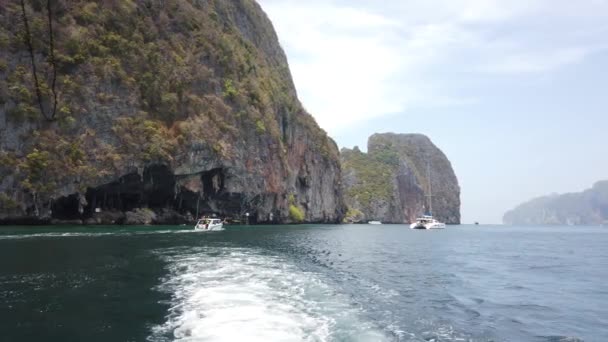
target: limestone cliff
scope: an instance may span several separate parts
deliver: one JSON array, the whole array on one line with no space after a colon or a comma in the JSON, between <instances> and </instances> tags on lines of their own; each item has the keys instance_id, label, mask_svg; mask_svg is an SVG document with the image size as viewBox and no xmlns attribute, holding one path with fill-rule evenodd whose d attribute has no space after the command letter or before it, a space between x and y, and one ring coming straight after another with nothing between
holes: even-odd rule
<instances>
[{"instance_id":1,"label":"limestone cliff","mask_svg":"<svg viewBox=\"0 0 608 342\"><path fill-rule=\"evenodd\" d=\"M593 225L608 224L608 181L602 181L596 183L592 188L579 193L573 193L558 195L558 194L537 198L522 204L504 215L503 220L505 224L520 225Z\"/></svg>"},{"instance_id":2,"label":"limestone cliff","mask_svg":"<svg viewBox=\"0 0 608 342\"><path fill-rule=\"evenodd\" d=\"M345 198L349 211L347 220L360 221L378 220L387 223L409 223L429 209L429 170L432 189L432 199L433 215L444 222L451 224L460 224L460 190L456 176L448 159L426 136L415 134L375 134L368 139L368 153L363 153L356 147L352 149L342 149L341 154Z\"/></svg>"},{"instance_id":3,"label":"limestone cliff","mask_svg":"<svg viewBox=\"0 0 608 342\"><path fill-rule=\"evenodd\" d=\"M341 220L344 212L337 146L305 111L297 98L286 58L270 21L255 0L177 0L55 1L14 0L0 2L0 222L47 222L51 219L83 221L91 223L150 222L181 222L196 215L211 214L241 218L248 212L253 222L332 222Z\"/></svg>"}]
</instances>

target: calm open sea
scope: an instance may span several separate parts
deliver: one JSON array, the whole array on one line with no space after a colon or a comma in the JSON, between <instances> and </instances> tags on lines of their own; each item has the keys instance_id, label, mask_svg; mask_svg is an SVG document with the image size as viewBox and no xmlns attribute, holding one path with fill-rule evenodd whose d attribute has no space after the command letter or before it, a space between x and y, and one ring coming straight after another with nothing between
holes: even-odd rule
<instances>
[{"instance_id":1,"label":"calm open sea","mask_svg":"<svg viewBox=\"0 0 608 342\"><path fill-rule=\"evenodd\" d=\"M230 227L224 232L196 232L180 227L103 227L1 228L0 233L0 341L395 341L608 341L608 227L525 227L469 226L450 227L443 231L414 231L399 225L355 225L333 226L256 226Z\"/></svg>"}]
</instances>

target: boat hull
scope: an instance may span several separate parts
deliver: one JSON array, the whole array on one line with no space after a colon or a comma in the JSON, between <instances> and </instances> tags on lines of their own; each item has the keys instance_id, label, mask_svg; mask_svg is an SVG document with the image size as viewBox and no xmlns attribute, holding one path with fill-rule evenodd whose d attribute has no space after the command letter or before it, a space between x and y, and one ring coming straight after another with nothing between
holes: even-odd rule
<instances>
[{"instance_id":1,"label":"boat hull","mask_svg":"<svg viewBox=\"0 0 608 342\"><path fill-rule=\"evenodd\" d=\"M445 229L446 227L446 225L442 223L433 223L431 224L427 224L426 230L427 229Z\"/></svg>"},{"instance_id":2,"label":"boat hull","mask_svg":"<svg viewBox=\"0 0 608 342\"><path fill-rule=\"evenodd\" d=\"M195 230L198 231L220 231L224 230L223 224L219 224L211 225L208 226L203 224L198 224L195 226Z\"/></svg>"},{"instance_id":3,"label":"boat hull","mask_svg":"<svg viewBox=\"0 0 608 342\"><path fill-rule=\"evenodd\" d=\"M433 220L433 222L415 222L410 225L411 230L412 229L427 230L440 229L444 229L447 227L444 223Z\"/></svg>"}]
</instances>

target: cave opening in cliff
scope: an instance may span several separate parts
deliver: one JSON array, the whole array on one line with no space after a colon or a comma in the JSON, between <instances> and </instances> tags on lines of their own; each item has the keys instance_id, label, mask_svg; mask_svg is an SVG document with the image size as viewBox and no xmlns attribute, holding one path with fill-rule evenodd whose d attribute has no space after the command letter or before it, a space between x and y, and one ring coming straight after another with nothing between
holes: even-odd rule
<instances>
[{"instance_id":1,"label":"cave opening in cliff","mask_svg":"<svg viewBox=\"0 0 608 342\"><path fill-rule=\"evenodd\" d=\"M154 165L145 169L143 175L143 189L144 195L143 202L147 207L156 209L172 207L175 196L175 186L176 182L175 177L169 168L163 165Z\"/></svg>"},{"instance_id":2,"label":"cave opening in cliff","mask_svg":"<svg viewBox=\"0 0 608 342\"><path fill-rule=\"evenodd\" d=\"M221 168L217 168L207 171L201 172L199 181L201 186L198 192L181 186L175 209L183 213L188 212L196 216L209 215L225 215L224 200L227 195L224 191L225 187L225 170Z\"/></svg>"},{"instance_id":3,"label":"cave opening in cliff","mask_svg":"<svg viewBox=\"0 0 608 342\"><path fill-rule=\"evenodd\" d=\"M132 173L121 177L116 181L94 188L89 188L86 194L87 204L86 213L90 215L97 211L128 211L140 207L143 199L143 187L140 176L136 173Z\"/></svg>"},{"instance_id":4,"label":"cave opening in cliff","mask_svg":"<svg viewBox=\"0 0 608 342\"><path fill-rule=\"evenodd\" d=\"M240 220L245 219L245 214L249 213L249 222L254 224L258 220L256 210L262 202L263 196L253 194L235 193L226 191L226 169L218 168L202 172L198 176L196 181L200 188L193 188L185 186L177 186L177 179L171 170L163 165L154 165L144 169L143 173L131 173L123 176L112 182L93 188L88 188L84 195L74 194L57 199L52 206L53 218L62 220L89 219L99 213L115 213L133 211L139 208L149 208L158 213L168 210L176 215L186 217L208 215L215 215Z\"/></svg>"},{"instance_id":5,"label":"cave opening in cliff","mask_svg":"<svg viewBox=\"0 0 608 342\"><path fill-rule=\"evenodd\" d=\"M185 186L183 179L174 203L176 210L183 214L189 213L195 216L214 215L221 217L239 220L243 219L246 212L254 212L251 207L253 203L258 203L261 196L227 191L226 184L228 171L224 168L217 168L199 173L197 181L189 186Z\"/></svg>"},{"instance_id":6,"label":"cave opening in cliff","mask_svg":"<svg viewBox=\"0 0 608 342\"><path fill-rule=\"evenodd\" d=\"M203 199L208 200L218 196L222 192L224 188L225 177L224 170L220 168L210 170L201 173L201 180L203 188L202 195Z\"/></svg>"},{"instance_id":7,"label":"cave opening in cliff","mask_svg":"<svg viewBox=\"0 0 608 342\"><path fill-rule=\"evenodd\" d=\"M120 211L122 212L131 211L138 208L147 208L158 209L172 206L175 193L175 178L169 167L162 165L154 165L144 169L143 176L141 176L137 173L132 173L124 176L113 182L94 188L89 188L86 194L87 206L85 209L85 215L90 216L99 211Z\"/></svg>"},{"instance_id":8,"label":"cave opening in cliff","mask_svg":"<svg viewBox=\"0 0 608 342\"><path fill-rule=\"evenodd\" d=\"M65 220L69 220L78 219L81 214L83 209L80 205L79 197L76 193L68 196L62 197L52 202L51 209L52 217L56 219Z\"/></svg>"}]
</instances>

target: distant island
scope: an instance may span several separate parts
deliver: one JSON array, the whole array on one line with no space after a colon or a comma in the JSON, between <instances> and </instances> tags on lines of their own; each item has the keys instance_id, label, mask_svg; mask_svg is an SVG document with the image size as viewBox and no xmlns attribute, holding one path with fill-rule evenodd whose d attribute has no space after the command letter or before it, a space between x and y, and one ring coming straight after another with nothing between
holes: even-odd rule
<instances>
[{"instance_id":1,"label":"distant island","mask_svg":"<svg viewBox=\"0 0 608 342\"><path fill-rule=\"evenodd\" d=\"M428 137L420 134L402 134L387 133L373 135L368 139L367 153L363 153L358 147L351 149L341 149L341 161L345 199L348 209L345 219L348 222L380 221L386 223L410 223L430 209L429 196L429 180L432 186L433 215L441 221L450 224L460 224L460 188L456 176L448 159L442 151L434 145Z\"/></svg>"},{"instance_id":2,"label":"distant island","mask_svg":"<svg viewBox=\"0 0 608 342\"><path fill-rule=\"evenodd\" d=\"M556 194L540 197L520 205L514 209L506 213L503 218L504 224L521 225L592 225L608 224L608 180L598 182L590 189L578 193Z\"/></svg>"}]
</instances>

